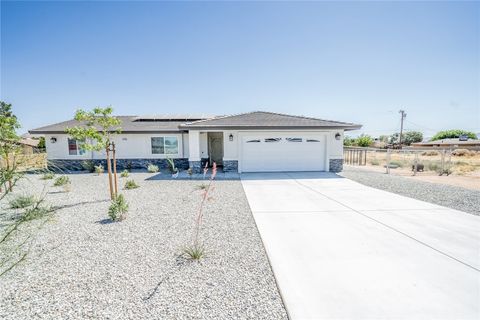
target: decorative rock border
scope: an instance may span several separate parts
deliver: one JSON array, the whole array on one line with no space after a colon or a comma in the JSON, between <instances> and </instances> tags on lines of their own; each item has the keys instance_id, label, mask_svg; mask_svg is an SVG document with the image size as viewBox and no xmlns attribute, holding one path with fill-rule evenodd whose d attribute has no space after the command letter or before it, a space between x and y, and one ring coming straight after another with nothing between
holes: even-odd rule
<instances>
[{"instance_id":1,"label":"decorative rock border","mask_svg":"<svg viewBox=\"0 0 480 320\"><path fill-rule=\"evenodd\" d=\"M329 171L332 172L341 172L343 169L343 159L330 159L329 162Z\"/></svg>"}]
</instances>

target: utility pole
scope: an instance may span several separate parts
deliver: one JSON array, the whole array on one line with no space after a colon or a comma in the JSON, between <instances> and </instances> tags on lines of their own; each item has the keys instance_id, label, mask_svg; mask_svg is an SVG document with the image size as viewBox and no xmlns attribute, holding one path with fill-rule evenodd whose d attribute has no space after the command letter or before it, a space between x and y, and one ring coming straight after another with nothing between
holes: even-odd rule
<instances>
[{"instance_id":1,"label":"utility pole","mask_svg":"<svg viewBox=\"0 0 480 320\"><path fill-rule=\"evenodd\" d=\"M401 123L399 139L399 146L401 149L402 143L403 126L404 119L405 119L407 114L406 114L404 110L399 110L399 112L401 115Z\"/></svg>"}]
</instances>

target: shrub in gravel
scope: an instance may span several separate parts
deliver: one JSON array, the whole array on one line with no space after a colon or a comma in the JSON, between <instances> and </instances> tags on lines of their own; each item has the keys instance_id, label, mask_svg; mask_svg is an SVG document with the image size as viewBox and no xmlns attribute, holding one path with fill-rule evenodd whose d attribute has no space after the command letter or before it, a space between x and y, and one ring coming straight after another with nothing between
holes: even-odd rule
<instances>
[{"instance_id":1,"label":"shrub in gravel","mask_svg":"<svg viewBox=\"0 0 480 320\"><path fill-rule=\"evenodd\" d=\"M32 195L19 195L9 201L9 204L10 208L14 209L18 209L25 208L31 206L35 203L35 197Z\"/></svg>"},{"instance_id":2,"label":"shrub in gravel","mask_svg":"<svg viewBox=\"0 0 480 320\"><path fill-rule=\"evenodd\" d=\"M48 173L43 174L41 178L43 180L50 180L54 178L55 174L51 172L46 172Z\"/></svg>"},{"instance_id":3,"label":"shrub in gravel","mask_svg":"<svg viewBox=\"0 0 480 320\"><path fill-rule=\"evenodd\" d=\"M155 173L159 172L159 168L158 166L153 164L149 164L147 168L147 171L151 173Z\"/></svg>"},{"instance_id":4,"label":"shrub in gravel","mask_svg":"<svg viewBox=\"0 0 480 320\"><path fill-rule=\"evenodd\" d=\"M24 221L28 221L38 219L43 217L52 211L51 208L42 206L35 206L31 208L28 208L24 213L22 217L23 222Z\"/></svg>"},{"instance_id":5,"label":"shrub in gravel","mask_svg":"<svg viewBox=\"0 0 480 320\"><path fill-rule=\"evenodd\" d=\"M100 174L104 173L104 169L103 165L97 165L99 166L95 166L94 169L95 173L97 173L98 175L102 175Z\"/></svg>"},{"instance_id":6,"label":"shrub in gravel","mask_svg":"<svg viewBox=\"0 0 480 320\"><path fill-rule=\"evenodd\" d=\"M95 163L91 160L86 160L82 162L82 165L83 169L91 173L93 173L95 170Z\"/></svg>"},{"instance_id":7,"label":"shrub in gravel","mask_svg":"<svg viewBox=\"0 0 480 320\"><path fill-rule=\"evenodd\" d=\"M108 214L112 221L120 221L124 219L126 214L128 211L129 207L127 202L122 194L118 194L112 201L108 211Z\"/></svg>"},{"instance_id":8,"label":"shrub in gravel","mask_svg":"<svg viewBox=\"0 0 480 320\"><path fill-rule=\"evenodd\" d=\"M129 176L129 171L125 169L125 170L122 171L120 175L122 178L125 178Z\"/></svg>"},{"instance_id":9,"label":"shrub in gravel","mask_svg":"<svg viewBox=\"0 0 480 320\"><path fill-rule=\"evenodd\" d=\"M68 185L66 184L70 184L70 180L68 176L61 176L57 178L54 183L54 186L58 187Z\"/></svg>"},{"instance_id":10,"label":"shrub in gravel","mask_svg":"<svg viewBox=\"0 0 480 320\"><path fill-rule=\"evenodd\" d=\"M139 187L139 185L133 180L127 180L125 184L124 189L134 189Z\"/></svg>"}]
</instances>

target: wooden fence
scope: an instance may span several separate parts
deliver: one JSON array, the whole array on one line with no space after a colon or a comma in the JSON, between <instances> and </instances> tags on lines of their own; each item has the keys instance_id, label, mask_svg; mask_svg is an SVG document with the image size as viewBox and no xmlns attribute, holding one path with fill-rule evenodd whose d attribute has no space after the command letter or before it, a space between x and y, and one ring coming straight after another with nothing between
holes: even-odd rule
<instances>
[{"instance_id":1,"label":"wooden fence","mask_svg":"<svg viewBox=\"0 0 480 320\"><path fill-rule=\"evenodd\" d=\"M365 166L367 163L367 149L361 148L344 147L344 163L350 165Z\"/></svg>"}]
</instances>

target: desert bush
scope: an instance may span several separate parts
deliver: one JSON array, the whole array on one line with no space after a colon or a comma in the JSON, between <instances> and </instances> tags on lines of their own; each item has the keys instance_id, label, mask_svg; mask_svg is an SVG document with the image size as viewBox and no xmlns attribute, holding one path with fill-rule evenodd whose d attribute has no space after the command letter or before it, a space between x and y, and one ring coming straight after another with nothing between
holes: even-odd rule
<instances>
[{"instance_id":1,"label":"desert bush","mask_svg":"<svg viewBox=\"0 0 480 320\"><path fill-rule=\"evenodd\" d=\"M82 162L82 165L83 169L89 172L93 173L95 170L95 163L91 160L86 160Z\"/></svg>"},{"instance_id":2,"label":"desert bush","mask_svg":"<svg viewBox=\"0 0 480 320\"><path fill-rule=\"evenodd\" d=\"M10 208L14 209L18 209L25 208L31 206L35 203L35 197L32 195L19 195L9 201L9 204Z\"/></svg>"},{"instance_id":3,"label":"desert bush","mask_svg":"<svg viewBox=\"0 0 480 320\"><path fill-rule=\"evenodd\" d=\"M99 175L103 173L104 172L104 168L103 165L97 165L99 166L95 166L94 169L95 173L97 173Z\"/></svg>"},{"instance_id":4,"label":"desert bush","mask_svg":"<svg viewBox=\"0 0 480 320\"><path fill-rule=\"evenodd\" d=\"M70 180L68 176L61 176L57 178L54 183L54 186L58 187L68 185L66 184L70 184Z\"/></svg>"},{"instance_id":5,"label":"desert bush","mask_svg":"<svg viewBox=\"0 0 480 320\"><path fill-rule=\"evenodd\" d=\"M439 172L439 171L441 168L439 164L435 162L429 162L427 166L427 169L431 171L434 171Z\"/></svg>"},{"instance_id":6,"label":"desert bush","mask_svg":"<svg viewBox=\"0 0 480 320\"><path fill-rule=\"evenodd\" d=\"M125 170L122 171L120 175L122 178L125 178L129 176L129 171L125 169Z\"/></svg>"},{"instance_id":7,"label":"desert bush","mask_svg":"<svg viewBox=\"0 0 480 320\"><path fill-rule=\"evenodd\" d=\"M50 180L54 178L55 174L51 172L46 172L48 173L43 174L41 178L43 180Z\"/></svg>"},{"instance_id":8,"label":"desert bush","mask_svg":"<svg viewBox=\"0 0 480 320\"><path fill-rule=\"evenodd\" d=\"M128 211L129 207L127 202L122 194L118 194L112 201L108 211L108 214L112 221L120 221L124 219L126 214Z\"/></svg>"},{"instance_id":9,"label":"desert bush","mask_svg":"<svg viewBox=\"0 0 480 320\"><path fill-rule=\"evenodd\" d=\"M380 161L377 159L373 159L370 161L371 165L378 166L376 165L380 165Z\"/></svg>"},{"instance_id":10,"label":"desert bush","mask_svg":"<svg viewBox=\"0 0 480 320\"><path fill-rule=\"evenodd\" d=\"M393 161L390 161L390 165L392 165L402 168L404 165L404 163L400 161L395 160L391 160Z\"/></svg>"},{"instance_id":11,"label":"desert bush","mask_svg":"<svg viewBox=\"0 0 480 320\"><path fill-rule=\"evenodd\" d=\"M452 153L452 155L457 156L469 156L473 154L469 151L471 150L465 149L455 149Z\"/></svg>"},{"instance_id":12,"label":"desert bush","mask_svg":"<svg viewBox=\"0 0 480 320\"><path fill-rule=\"evenodd\" d=\"M438 156L439 154L439 152L434 150L429 150L431 151L426 151L422 152L422 154L420 155L427 156Z\"/></svg>"},{"instance_id":13,"label":"desert bush","mask_svg":"<svg viewBox=\"0 0 480 320\"><path fill-rule=\"evenodd\" d=\"M158 166L153 164L149 164L147 168L147 171L151 173L155 173L159 172L159 168Z\"/></svg>"},{"instance_id":14,"label":"desert bush","mask_svg":"<svg viewBox=\"0 0 480 320\"><path fill-rule=\"evenodd\" d=\"M183 249L183 253L187 255L190 259L197 260L201 259L204 255L204 253L205 251L203 246L199 244L194 244L194 245L190 247L186 247Z\"/></svg>"},{"instance_id":15,"label":"desert bush","mask_svg":"<svg viewBox=\"0 0 480 320\"><path fill-rule=\"evenodd\" d=\"M139 187L139 185L133 180L127 180L125 184L124 189L134 189Z\"/></svg>"}]
</instances>

